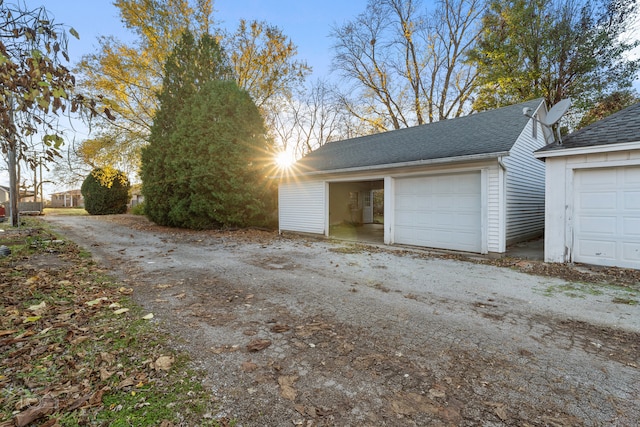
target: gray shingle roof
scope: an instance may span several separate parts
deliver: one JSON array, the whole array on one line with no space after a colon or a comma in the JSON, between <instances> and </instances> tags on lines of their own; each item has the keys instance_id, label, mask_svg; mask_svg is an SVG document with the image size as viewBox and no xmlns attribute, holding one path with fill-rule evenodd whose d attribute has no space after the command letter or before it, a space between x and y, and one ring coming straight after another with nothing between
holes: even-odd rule
<instances>
[{"instance_id":1,"label":"gray shingle roof","mask_svg":"<svg viewBox=\"0 0 640 427\"><path fill-rule=\"evenodd\" d=\"M583 147L587 147L632 142L640 142L640 102L600 120L573 133L563 137L562 144L554 143L548 145L537 151L544 152Z\"/></svg>"},{"instance_id":2,"label":"gray shingle roof","mask_svg":"<svg viewBox=\"0 0 640 427\"><path fill-rule=\"evenodd\" d=\"M380 165L388 165L429 160L453 158L464 156L497 154L506 152L511 149L529 120L522 112L525 107L531 108L535 111L544 100L538 99L519 104L448 120L361 137L329 143L310 153L297 162L298 171L308 172L340 170Z\"/></svg>"}]
</instances>

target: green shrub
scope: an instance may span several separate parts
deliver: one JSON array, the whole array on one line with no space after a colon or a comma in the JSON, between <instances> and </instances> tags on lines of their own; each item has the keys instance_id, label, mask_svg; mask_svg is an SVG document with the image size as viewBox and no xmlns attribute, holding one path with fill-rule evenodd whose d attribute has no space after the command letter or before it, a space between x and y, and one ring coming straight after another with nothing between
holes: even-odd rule
<instances>
[{"instance_id":1,"label":"green shrub","mask_svg":"<svg viewBox=\"0 0 640 427\"><path fill-rule=\"evenodd\" d=\"M89 214L94 215L121 214L126 212L129 199L129 193L130 185L128 179L124 173L111 168L99 168L93 170L85 179L80 190L84 199L85 209Z\"/></svg>"}]
</instances>

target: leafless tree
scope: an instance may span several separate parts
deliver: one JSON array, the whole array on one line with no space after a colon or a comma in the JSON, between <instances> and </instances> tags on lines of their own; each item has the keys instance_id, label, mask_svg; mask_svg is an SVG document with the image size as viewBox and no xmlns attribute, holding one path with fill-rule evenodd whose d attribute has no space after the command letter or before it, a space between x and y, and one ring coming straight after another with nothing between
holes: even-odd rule
<instances>
[{"instance_id":1,"label":"leafless tree","mask_svg":"<svg viewBox=\"0 0 640 427\"><path fill-rule=\"evenodd\" d=\"M282 101L279 109L280 113L276 116L270 126L281 147L299 157L329 142L347 138L358 135L355 127L356 123L350 123L351 118L343 108L337 95L336 87L324 80L317 80L305 91L295 96Z\"/></svg>"},{"instance_id":2,"label":"leafless tree","mask_svg":"<svg viewBox=\"0 0 640 427\"><path fill-rule=\"evenodd\" d=\"M332 28L335 54L332 67L351 85L342 99L343 106L355 117L377 131L395 129L460 116L467 111L473 81L476 75L475 69L464 62L467 51L474 46L480 32L480 18L484 9L484 0L439 0L431 12L418 0L370 0L365 11L352 21Z\"/></svg>"}]
</instances>

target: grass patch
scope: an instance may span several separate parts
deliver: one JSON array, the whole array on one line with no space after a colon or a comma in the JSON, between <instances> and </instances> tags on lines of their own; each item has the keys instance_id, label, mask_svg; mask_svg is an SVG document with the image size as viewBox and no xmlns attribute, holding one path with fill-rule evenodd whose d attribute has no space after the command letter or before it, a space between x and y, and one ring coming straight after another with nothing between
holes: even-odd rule
<instances>
[{"instance_id":1,"label":"grass patch","mask_svg":"<svg viewBox=\"0 0 640 427\"><path fill-rule=\"evenodd\" d=\"M83 208L45 208L43 211L44 215L58 215L73 216L88 215L87 211Z\"/></svg>"},{"instance_id":2,"label":"grass patch","mask_svg":"<svg viewBox=\"0 0 640 427\"><path fill-rule=\"evenodd\" d=\"M561 285L551 285L543 289L541 292L544 296L553 297L561 294L573 298L584 298L589 295L596 296L612 293L619 294L612 299L613 303L624 303L633 304L634 299L630 297L640 296L640 290L619 285L607 284L581 283L576 282L574 283L568 283ZM623 301L630 301L628 302L621 302Z\"/></svg>"},{"instance_id":3,"label":"grass patch","mask_svg":"<svg viewBox=\"0 0 640 427\"><path fill-rule=\"evenodd\" d=\"M129 298L133 290L124 287L103 273L76 245L67 242L54 247L38 243L52 237L42 221L35 219L29 228L19 231L24 243L12 246L17 250L9 256L0 259L0 360L4 369L0 372L0 425L19 425L102 426L146 426L171 425L228 426L234 423L227 419L216 419L217 409L212 394L201 385L202 374L191 369L188 355L177 352L168 345L168 340L153 321L144 319L145 312ZM14 239L17 233L0 233L0 246L8 238Z\"/></svg>"},{"instance_id":4,"label":"grass patch","mask_svg":"<svg viewBox=\"0 0 640 427\"><path fill-rule=\"evenodd\" d=\"M603 291L596 285L579 283L568 283L561 285L551 285L544 289L543 295L551 297L560 294L573 298L583 298L588 295L602 295Z\"/></svg>"}]
</instances>

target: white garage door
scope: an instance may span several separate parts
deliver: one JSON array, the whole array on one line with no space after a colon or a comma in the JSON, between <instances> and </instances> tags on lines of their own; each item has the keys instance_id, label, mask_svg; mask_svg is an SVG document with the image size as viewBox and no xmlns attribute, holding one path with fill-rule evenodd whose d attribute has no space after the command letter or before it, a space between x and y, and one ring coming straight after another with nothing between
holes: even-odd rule
<instances>
[{"instance_id":1,"label":"white garage door","mask_svg":"<svg viewBox=\"0 0 640 427\"><path fill-rule=\"evenodd\" d=\"M600 265L640 268L640 167L606 168L577 170L574 177L574 205L575 215L573 261Z\"/></svg>"},{"instance_id":2,"label":"white garage door","mask_svg":"<svg viewBox=\"0 0 640 427\"><path fill-rule=\"evenodd\" d=\"M397 179L395 183L395 204L394 239L396 243L473 252L481 252L481 185L480 172Z\"/></svg>"}]
</instances>

